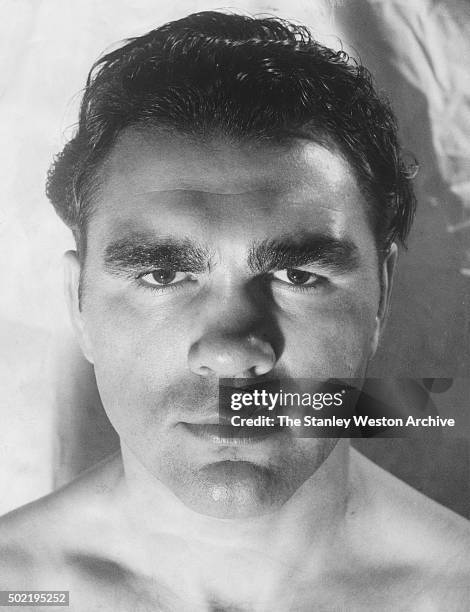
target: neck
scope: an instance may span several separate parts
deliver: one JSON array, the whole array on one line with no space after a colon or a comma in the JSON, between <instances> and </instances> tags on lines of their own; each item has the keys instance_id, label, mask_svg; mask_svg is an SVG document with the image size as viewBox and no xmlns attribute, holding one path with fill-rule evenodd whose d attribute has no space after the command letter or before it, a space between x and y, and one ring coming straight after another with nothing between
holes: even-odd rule
<instances>
[{"instance_id":1,"label":"neck","mask_svg":"<svg viewBox=\"0 0 470 612\"><path fill-rule=\"evenodd\" d=\"M282 573L290 573L296 568L304 567L307 558L310 571L321 570L331 555L333 541L337 542L343 526L349 500L348 470L349 462L349 448L346 440L341 440L319 468L279 510L261 516L239 519L221 519L199 514L186 507L166 486L150 474L126 447L122 447L123 477L118 493L128 519L147 545L153 550L167 547L165 560L168 564L168 555L184 549L184 555L178 554L179 572L184 571L183 565L187 565L188 575L197 575L200 582L215 583L222 570L227 574L227 567L231 567L231 590L235 574L242 591L244 576L251 585L257 585L254 575L258 570L264 584L271 576L273 581L279 581Z\"/></svg>"}]
</instances>

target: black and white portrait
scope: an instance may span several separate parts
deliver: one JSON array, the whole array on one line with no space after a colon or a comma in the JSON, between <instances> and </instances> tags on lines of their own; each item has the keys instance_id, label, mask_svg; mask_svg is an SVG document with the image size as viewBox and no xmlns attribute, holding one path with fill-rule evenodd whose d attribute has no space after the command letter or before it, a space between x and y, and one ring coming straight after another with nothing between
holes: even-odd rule
<instances>
[{"instance_id":1,"label":"black and white portrait","mask_svg":"<svg viewBox=\"0 0 470 612\"><path fill-rule=\"evenodd\" d=\"M221 5L211 1L96 0L7 1L2 4L2 203L0 211L1 334L0 527L0 604L46 610L50 606L77 611L250 612L462 611L470 609L470 353L469 349L470 217L470 7L461 0L321 0Z\"/></svg>"}]
</instances>

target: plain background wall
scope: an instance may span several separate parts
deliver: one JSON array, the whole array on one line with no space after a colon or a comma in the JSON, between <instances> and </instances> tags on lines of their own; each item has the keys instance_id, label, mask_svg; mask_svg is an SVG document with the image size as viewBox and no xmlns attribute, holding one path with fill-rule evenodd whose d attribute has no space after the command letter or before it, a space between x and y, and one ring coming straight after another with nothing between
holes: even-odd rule
<instances>
[{"instance_id":1,"label":"plain background wall","mask_svg":"<svg viewBox=\"0 0 470 612\"><path fill-rule=\"evenodd\" d=\"M217 8L284 16L310 25L321 41L338 48L340 36L347 50L361 57L392 101L400 121L402 140L420 161L421 167L416 183L420 206L408 251L401 256L390 320L370 374L377 376L460 377L450 391L439 399L440 411L459 415L459 431L443 435L428 434L417 440L363 440L360 447L378 462L435 498L465 515L469 507L468 472L469 335L470 201L470 86L467 67L470 61L470 7L462 0L441 2L426 0L382 0L238 2L131 0L5 0L0 3L0 67L1 81L0 162L2 201L0 208L0 387L0 514L50 491L104 456L118 443L101 408L90 366L80 357L71 333L62 296L62 252L74 246L70 234L54 214L44 195L45 178L50 161L72 134L80 91L93 60L119 40L144 32L164 22L198 10Z\"/></svg>"}]
</instances>

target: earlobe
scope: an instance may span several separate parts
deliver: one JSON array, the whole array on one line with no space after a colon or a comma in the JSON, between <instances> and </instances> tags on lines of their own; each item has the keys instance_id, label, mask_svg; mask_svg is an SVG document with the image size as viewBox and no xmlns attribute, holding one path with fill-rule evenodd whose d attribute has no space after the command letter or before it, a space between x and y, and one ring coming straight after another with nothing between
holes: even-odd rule
<instances>
[{"instance_id":1,"label":"earlobe","mask_svg":"<svg viewBox=\"0 0 470 612\"><path fill-rule=\"evenodd\" d=\"M388 315L392 290L394 273L398 255L398 249L396 243L392 243L381 265L380 272L380 298L378 311L376 317L376 323L372 340L372 356L376 351L378 346L379 340L385 326Z\"/></svg>"},{"instance_id":2,"label":"earlobe","mask_svg":"<svg viewBox=\"0 0 470 612\"><path fill-rule=\"evenodd\" d=\"M93 363L92 351L86 328L80 303L80 291L81 265L76 251L69 250L64 255L64 283L65 295L71 322L81 349L86 359L91 363Z\"/></svg>"}]
</instances>

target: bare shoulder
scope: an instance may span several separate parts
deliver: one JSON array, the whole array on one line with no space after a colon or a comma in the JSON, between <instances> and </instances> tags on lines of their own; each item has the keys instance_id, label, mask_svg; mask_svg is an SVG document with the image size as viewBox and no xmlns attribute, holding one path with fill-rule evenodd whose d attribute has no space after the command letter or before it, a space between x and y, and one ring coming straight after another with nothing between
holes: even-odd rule
<instances>
[{"instance_id":1,"label":"bare shoulder","mask_svg":"<svg viewBox=\"0 0 470 612\"><path fill-rule=\"evenodd\" d=\"M424 603L414 609L433 610L462 610L470 607L470 522L422 494L354 451L353 455L352 468L361 488L361 501L356 514L354 533L360 534L362 550L367 545L367 554L377 563L406 572L411 579L417 599Z\"/></svg>"},{"instance_id":2,"label":"bare shoulder","mask_svg":"<svg viewBox=\"0 0 470 612\"><path fill-rule=\"evenodd\" d=\"M51 494L7 514L0 518L0 589L33 589L43 585L44 575L60 576L62 569L67 566L63 559L68 550L78 550L84 541L93 542L94 538L103 533L102 514L103 501L112 489L113 483L118 477L120 460L115 456L88 471L68 485Z\"/></svg>"}]
</instances>

